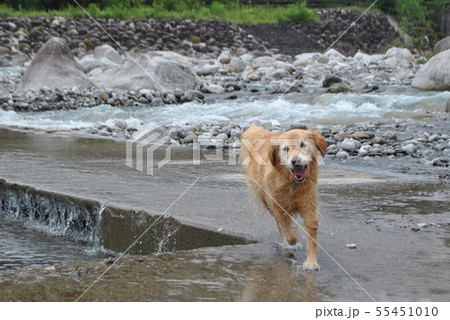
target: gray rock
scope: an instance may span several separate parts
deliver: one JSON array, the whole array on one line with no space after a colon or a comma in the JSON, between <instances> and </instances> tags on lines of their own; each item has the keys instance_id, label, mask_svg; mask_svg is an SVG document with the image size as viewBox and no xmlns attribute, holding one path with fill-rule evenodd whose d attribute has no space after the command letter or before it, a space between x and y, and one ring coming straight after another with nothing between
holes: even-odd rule
<instances>
[{"instance_id":1,"label":"gray rock","mask_svg":"<svg viewBox=\"0 0 450 320\"><path fill-rule=\"evenodd\" d=\"M431 163L433 166L444 167L449 167L450 163L449 159L444 157L437 157L431 161Z\"/></svg>"},{"instance_id":2,"label":"gray rock","mask_svg":"<svg viewBox=\"0 0 450 320\"><path fill-rule=\"evenodd\" d=\"M284 69L278 69L272 72L267 75L266 74L266 78L271 79L280 79L285 78L288 74L288 72Z\"/></svg>"},{"instance_id":3,"label":"gray rock","mask_svg":"<svg viewBox=\"0 0 450 320\"><path fill-rule=\"evenodd\" d=\"M397 138L397 135L393 132L391 131L387 131L383 134L383 138L387 139L388 140L394 140L394 142Z\"/></svg>"},{"instance_id":4,"label":"gray rock","mask_svg":"<svg viewBox=\"0 0 450 320\"><path fill-rule=\"evenodd\" d=\"M45 43L45 44L38 52L27 69L23 77L23 88L26 90L37 90L44 86L51 88L51 89L76 86L85 88L90 87L94 87L94 85L89 79L75 60L67 44L60 38L53 37Z\"/></svg>"},{"instance_id":5,"label":"gray rock","mask_svg":"<svg viewBox=\"0 0 450 320\"><path fill-rule=\"evenodd\" d=\"M103 44L103 45L96 47L94 51L94 58L99 59L105 58L117 64L122 64L123 60L119 53L111 46L107 44Z\"/></svg>"},{"instance_id":6,"label":"gray rock","mask_svg":"<svg viewBox=\"0 0 450 320\"><path fill-rule=\"evenodd\" d=\"M121 120L117 120L119 121L116 121L114 125L116 125L114 126L122 130L126 130L127 128L128 127L126 122Z\"/></svg>"},{"instance_id":7,"label":"gray rock","mask_svg":"<svg viewBox=\"0 0 450 320\"><path fill-rule=\"evenodd\" d=\"M242 130L239 128L233 128L231 131L230 135L232 136L230 137L235 137L239 138L242 134Z\"/></svg>"},{"instance_id":8,"label":"gray rock","mask_svg":"<svg viewBox=\"0 0 450 320\"><path fill-rule=\"evenodd\" d=\"M182 139L182 143L185 144L193 143L193 141L197 139L197 135L193 134L189 134L184 138Z\"/></svg>"},{"instance_id":9,"label":"gray rock","mask_svg":"<svg viewBox=\"0 0 450 320\"><path fill-rule=\"evenodd\" d=\"M78 62L79 64L83 69L86 73L96 68L102 67L104 66L102 61L93 57L93 55L86 55Z\"/></svg>"},{"instance_id":10,"label":"gray rock","mask_svg":"<svg viewBox=\"0 0 450 320\"><path fill-rule=\"evenodd\" d=\"M387 142L386 139L385 139L382 137L377 136L373 138L372 141L375 144L385 144Z\"/></svg>"},{"instance_id":11,"label":"gray rock","mask_svg":"<svg viewBox=\"0 0 450 320\"><path fill-rule=\"evenodd\" d=\"M437 53L448 50L450 49L450 36L446 36L448 37L442 39L438 42L436 44L434 48L434 52Z\"/></svg>"},{"instance_id":12,"label":"gray rock","mask_svg":"<svg viewBox=\"0 0 450 320\"><path fill-rule=\"evenodd\" d=\"M355 140L351 138L348 138L341 142L341 148L345 151L347 151L351 153L355 153L357 149L359 149L361 145L361 143L357 140Z\"/></svg>"},{"instance_id":13,"label":"gray rock","mask_svg":"<svg viewBox=\"0 0 450 320\"><path fill-rule=\"evenodd\" d=\"M152 93L148 92L146 93L145 94L145 98L151 103L154 99L154 95L153 97Z\"/></svg>"},{"instance_id":14,"label":"gray rock","mask_svg":"<svg viewBox=\"0 0 450 320\"><path fill-rule=\"evenodd\" d=\"M55 28L57 28L66 23L66 19L63 17L55 17L52 21L50 25L50 27L54 29Z\"/></svg>"},{"instance_id":15,"label":"gray rock","mask_svg":"<svg viewBox=\"0 0 450 320\"><path fill-rule=\"evenodd\" d=\"M268 56L263 56L254 59L252 64L254 68L267 67L274 63L276 60L275 58Z\"/></svg>"},{"instance_id":16,"label":"gray rock","mask_svg":"<svg viewBox=\"0 0 450 320\"><path fill-rule=\"evenodd\" d=\"M164 106L165 104L163 99L161 98L157 98L153 99L153 100L150 105L152 106L150 107L157 107Z\"/></svg>"},{"instance_id":17,"label":"gray rock","mask_svg":"<svg viewBox=\"0 0 450 320\"><path fill-rule=\"evenodd\" d=\"M195 67L195 71L198 76L204 76L216 74L219 70L220 69L220 65L216 64L206 64L199 66Z\"/></svg>"},{"instance_id":18,"label":"gray rock","mask_svg":"<svg viewBox=\"0 0 450 320\"><path fill-rule=\"evenodd\" d=\"M291 123L289 127L289 131L290 130L296 129L307 130L307 126L303 124L299 123Z\"/></svg>"},{"instance_id":19,"label":"gray rock","mask_svg":"<svg viewBox=\"0 0 450 320\"><path fill-rule=\"evenodd\" d=\"M190 90L186 91L184 96L183 99L186 102L188 102L196 100L202 100L205 98L204 94L199 91L193 90Z\"/></svg>"},{"instance_id":20,"label":"gray rock","mask_svg":"<svg viewBox=\"0 0 450 320\"><path fill-rule=\"evenodd\" d=\"M224 51L219 55L218 60L219 62L223 64L229 64L232 58L231 55L230 51Z\"/></svg>"},{"instance_id":21,"label":"gray rock","mask_svg":"<svg viewBox=\"0 0 450 320\"><path fill-rule=\"evenodd\" d=\"M329 57L325 56L321 56L317 61L318 63L327 64L329 61Z\"/></svg>"},{"instance_id":22,"label":"gray rock","mask_svg":"<svg viewBox=\"0 0 450 320\"><path fill-rule=\"evenodd\" d=\"M212 134L208 133L203 133L198 136L198 143L202 146L209 146L215 144L215 140L213 138Z\"/></svg>"},{"instance_id":23,"label":"gray rock","mask_svg":"<svg viewBox=\"0 0 450 320\"><path fill-rule=\"evenodd\" d=\"M347 158L348 158L349 154L345 151L340 151L336 154L335 158L336 156L336 159L343 160Z\"/></svg>"},{"instance_id":24,"label":"gray rock","mask_svg":"<svg viewBox=\"0 0 450 320\"><path fill-rule=\"evenodd\" d=\"M207 85L203 85L202 90L204 93L221 94L225 92L225 90L221 85L213 84L205 84Z\"/></svg>"},{"instance_id":25,"label":"gray rock","mask_svg":"<svg viewBox=\"0 0 450 320\"><path fill-rule=\"evenodd\" d=\"M361 146L361 147L358 151L358 155L362 157L364 157L368 155L370 147L369 145L363 145L365 146Z\"/></svg>"},{"instance_id":26,"label":"gray rock","mask_svg":"<svg viewBox=\"0 0 450 320\"><path fill-rule=\"evenodd\" d=\"M425 90L432 90L441 91L450 90L450 49L438 54L430 59L416 74L412 82L412 87Z\"/></svg>"},{"instance_id":27,"label":"gray rock","mask_svg":"<svg viewBox=\"0 0 450 320\"><path fill-rule=\"evenodd\" d=\"M0 56L3 55L9 55L11 52L11 50L7 47L0 46Z\"/></svg>"},{"instance_id":28,"label":"gray rock","mask_svg":"<svg viewBox=\"0 0 450 320\"><path fill-rule=\"evenodd\" d=\"M311 65L313 61L317 60L321 55L320 53L314 52L312 53L305 53L298 55L295 56L295 59L294 66L306 66Z\"/></svg>"},{"instance_id":29,"label":"gray rock","mask_svg":"<svg viewBox=\"0 0 450 320\"><path fill-rule=\"evenodd\" d=\"M368 156L373 156L371 157L377 156L381 156L383 152L382 147L380 145L376 144L374 145L369 147L368 152Z\"/></svg>"},{"instance_id":30,"label":"gray rock","mask_svg":"<svg viewBox=\"0 0 450 320\"><path fill-rule=\"evenodd\" d=\"M239 73L244 71L246 67L247 66L245 62L238 58L234 57L230 60L228 67L231 71Z\"/></svg>"},{"instance_id":31,"label":"gray rock","mask_svg":"<svg viewBox=\"0 0 450 320\"><path fill-rule=\"evenodd\" d=\"M418 146L412 143L409 143L401 148L402 151L407 154L411 155L417 152L418 148Z\"/></svg>"},{"instance_id":32,"label":"gray rock","mask_svg":"<svg viewBox=\"0 0 450 320\"><path fill-rule=\"evenodd\" d=\"M240 59L247 65L252 65L254 58L255 57L251 54L247 54L247 53L240 56Z\"/></svg>"},{"instance_id":33,"label":"gray rock","mask_svg":"<svg viewBox=\"0 0 450 320\"><path fill-rule=\"evenodd\" d=\"M88 72L90 73L86 74L91 78L94 78L98 76L103 73L103 70L99 67L97 68L95 68Z\"/></svg>"},{"instance_id":34,"label":"gray rock","mask_svg":"<svg viewBox=\"0 0 450 320\"><path fill-rule=\"evenodd\" d=\"M217 135L216 138L217 140L224 141L224 142L228 139L228 135L224 133L221 133Z\"/></svg>"},{"instance_id":35,"label":"gray rock","mask_svg":"<svg viewBox=\"0 0 450 320\"><path fill-rule=\"evenodd\" d=\"M328 87L327 93L342 93L351 92L352 90L346 84L342 83L335 83L331 85L329 89Z\"/></svg>"},{"instance_id":36,"label":"gray rock","mask_svg":"<svg viewBox=\"0 0 450 320\"><path fill-rule=\"evenodd\" d=\"M199 86L201 82L192 69L191 65L186 58L178 54L171 52L151 52L128 61L122 65L108 70L94 80L99 84L99 86L129 90L138 90L143 88L152 89L158 91L172 91L178 88L184 91L191 90Z\"/></svg>"},{"instance_id":37,"label":"gray rock","mask_svg":"<svg viewBox=\"0 0 450 320\"><path fill-rule=\"evenodd\" d=\"M338 152L338 148L337 145L333 144L335 145L331 145L327 147L327 154L328 154L332 155L337 153Z\"/></svg>"},{"instance_id":38,"label":"gray rock","mask_svg":"<svg viewBox=\"0 0 450 320\"><path fill-rule=\"evenodd\" d=\"M388 50L384 56L386 63L386 60L391 59L395 59L395 63L393 63L393 66L398 65L396 64L402 65L411 64L415 62L415 58L414 57L408 49L404 48L399 48L393 47Z\"/></svg>"},{"instance_id":39,"label":"gray rock","mask_svg":"<svg viewBox=\"0 0 450 320\"><path fill-rule=\"evenodd\" d=\"M430 143L438 141L441 139L440 135L436 134L431 135L427 140Z\"/></svg>"}]
</instances>

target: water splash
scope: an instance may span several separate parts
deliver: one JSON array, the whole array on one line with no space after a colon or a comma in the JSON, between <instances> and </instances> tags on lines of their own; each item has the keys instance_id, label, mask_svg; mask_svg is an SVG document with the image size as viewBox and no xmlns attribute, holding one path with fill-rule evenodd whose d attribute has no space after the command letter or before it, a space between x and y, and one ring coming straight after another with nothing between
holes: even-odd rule
<instances>
[{"instance_id":1,"label":"water splash","mask_svg":"<svg viewBox=\"0 0 450 320\"><path fill-rule=\"evenodd\" d=\"M377 119L385 117L392 117L391 113L403 114L406 119L411 114L417 115L444 111L446 102L450 97L450 92L415 92L400 94L329 94L315 95L295 94L287 96L282 99L274 99L277 97L254 97L231 101L223 101L207 104L188 103L183 105L183 109L188 113L199 123L217 122L223 124L232 122L241 125L257 119L265 121L275 121L283 125L299 121L306 121L318 123L332 119L348 120L357 119ZM186 123L186 113L180 111L179 106L174 105L161 107L144 108L132 107L112 107L108 105L101 105L93 108L73 110L43 112L39 113L17 113L13 111L0 110L0 126L19 127L26 127L45 130L56 130L60 131L87 128L104 124L112 127L117 120L126 121L129 126L136 126L142 123L147 126L170 125L182 125Z\"/></svg>"}]
</instances>

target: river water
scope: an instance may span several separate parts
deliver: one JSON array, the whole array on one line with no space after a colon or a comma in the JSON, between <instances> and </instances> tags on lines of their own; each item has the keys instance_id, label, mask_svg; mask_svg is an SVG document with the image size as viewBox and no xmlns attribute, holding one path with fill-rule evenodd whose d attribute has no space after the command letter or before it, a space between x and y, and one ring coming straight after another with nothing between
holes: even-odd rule
<instances>
[{"instance_id":1,"label":"river water","mask_svg":"<svg viewBox=\"0 0 450 320\"><path fill-rule=\"evenodd\" d=\"M340 124L362 122L389 121L415 119L423 119L444 112L446 103L450 96L450 92L423 92L399 87L383 93L359 94L355 93L337 94L298 94L263 96L253 96L230 101L217 100L213 103L191 103L150 108L134 107L115 107L108 105L101 105L92 108L67 111L53 111L38 113L22 113L0 110L0 126L60 131L87 128L104 124L112 126L116 120L125 120L130 127L142 124L147 126L166 125L177 126L189 123L216 123L225 124L232 123L242 125L258 120L270 122L274 125L285 125L295 122L322 124Z\"/></svg>"}]
</instances>

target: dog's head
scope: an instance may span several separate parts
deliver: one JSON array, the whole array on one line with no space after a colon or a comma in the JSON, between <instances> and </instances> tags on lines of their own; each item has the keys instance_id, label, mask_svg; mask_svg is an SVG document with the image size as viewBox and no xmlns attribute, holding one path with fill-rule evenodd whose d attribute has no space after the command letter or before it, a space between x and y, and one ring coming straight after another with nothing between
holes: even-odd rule
<instances>
[{"instance_id":1,"label":"dog's head","mask_svg":"<svg viewBox=\"0 0 450 320\"><path fill-rule=\"evenodd\" d=\"M273 137L271 140L271 154L270 159L273 166L276 167L281 165L291 171L296 182L304 182L307 176L308 166L313 162L317 162L318 157L326 155L327 143L323 136L313 131L295 129L297 130L291 130Z\"/></svg>"}]
</instances>

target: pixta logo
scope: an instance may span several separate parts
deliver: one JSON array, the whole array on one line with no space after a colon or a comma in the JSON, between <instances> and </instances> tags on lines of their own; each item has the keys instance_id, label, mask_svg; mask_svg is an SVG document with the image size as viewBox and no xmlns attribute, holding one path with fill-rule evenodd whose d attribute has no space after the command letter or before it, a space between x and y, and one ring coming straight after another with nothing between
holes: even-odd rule
<instances>
[{"instance_id":1,"label":"pixta logo","mask_svg":"<svg viewBox=\"0 0 450 320\"><path fill-rule=\"evenodd\" d=\"M126 144L126 165L129 167L153 176L155 168L160 169L172 160L172 146L171 139L167 134L166 130L160 127L151 129L144 127L135 133L132 137ZM238 152L235 148L230 148L225 145L225 140L206 134L201 134L193 140L192 144L191 155L193 165L200 165L204 162L210 161L213 162L225 162L229 165L236 165ZM229 149L225 155L224 149Z\"/></svg>"}]
</instances>

